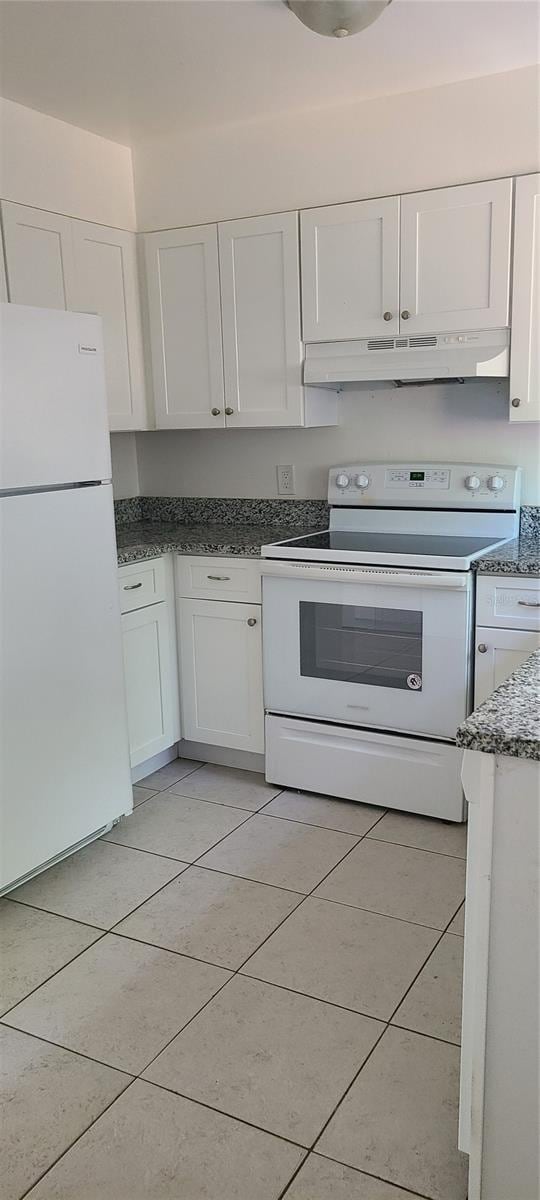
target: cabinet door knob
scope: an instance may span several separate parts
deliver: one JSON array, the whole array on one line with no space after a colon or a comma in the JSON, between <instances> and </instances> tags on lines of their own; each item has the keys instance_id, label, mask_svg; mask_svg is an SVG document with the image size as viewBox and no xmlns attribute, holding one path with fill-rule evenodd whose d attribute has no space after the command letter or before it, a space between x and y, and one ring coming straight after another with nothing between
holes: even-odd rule
<instances>
[{"instance_id":1,"label":"cabinet door knob","mask_svg":"<svg viewBox=\"0 0 540 1200\"><path fill-rule=\"evenodd\" d=\"M392 314L390 311L386 311L383 313L383 317L384 321L388 322L388 321L392 320Z\"/></svg>"},{"instance_id":2,"label":"cabinet door knob","mask_svg":"<svg viewBox=\"0 0 540 1200\"><path fill-rule=\"evenodd\" d=\"M230 406L225 408L225 414L228 416L233 415L235 410L231 407Z\"/></svg>"},{"instance_id":3,"label":"cabinet door knob","mask_svg":"<svg viewBox=\"0 0 540 1200\"><path fill-rule=\"evenodd\" d=\"M252 617L247 619L247 622L248 626L252 627L256 625L257 623L256 619Z\"/></svg>"},{"instance_id":4,"label":"cabinet door knob","mask_svg":"<svg viewBox=\"0 0 540 1200\"><path fill-rule=\"evenodd\" d=\"M220 415L221 411L219 408L215 407L214 406L211 410L211 415L216 416Z\"/></svg>"},{"instance_id":5,"label":"cabinet door knob","mask_svg":"<svg viewBox=\"0 0 540 1200\"><path fill-rule=\"evenodd\" d=\"M511 403L512 407L517 408L520 406L521 402L520 398L514 397L511 401Z\"/></svg>"},{"instance_id":6,"label":"cabinet door knob","mask_svg":"<svg viewBox=\"0 0 540 1200\"><path fill-rule=\"evenodd\" d=\"M483 654L487 652L488 646L484 643L480 643L478 646L478 652Z\"/></svg>"},{"instance_id":7,"label":"cabinet door knob","mask_svg":"<svg viewBox=\"0 0 540 1200\"><path fill-rule=\"evenodd\" d=\"M401 318L405 320L409 319L410 315L410 313L408 310L404 309L401 313Z\"/></svg>"}]
</instances>

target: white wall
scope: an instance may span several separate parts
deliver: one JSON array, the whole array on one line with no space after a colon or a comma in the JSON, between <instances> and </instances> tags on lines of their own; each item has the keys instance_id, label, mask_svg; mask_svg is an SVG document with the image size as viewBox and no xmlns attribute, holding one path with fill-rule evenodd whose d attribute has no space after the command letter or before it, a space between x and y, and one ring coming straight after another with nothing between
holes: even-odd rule
<instances>
[{"instance_id":1,"label":"white wall","mask_svg":"<svg viewBox=\"0 0 540 1200\"><path fill-rule=\"evenodd\" d=\"M382 386L345 393L341 399L343 420L340 427L313 430L221 431L172 431L136 434L141 495L187 495L245 497L273 497L277 495L276 464L295 465L297 497L322 498L326 495L328 466L363 459L477 461L524 466L523 501L540 504L540 431L537 425L508 425L508 384L474 380L465 384L396 389Z\"/></svg>"},{"instance_id":2,"label":"white wall","mask_svg":"<svg viewBox=\"0 0 540 1200\"><path fill-rule=\"evenodd\" d=\"M131 153L130 149L69 124L0 97L0 197L20 203L119 228L135 230L135 204Z\"/></svg>"},{"instance_id":3,"label":"white wall","mask_svg":"<svg viewBox=\"0 0 540 1200\"><path fill-rule=\"evenodd\" d=\"M294 113L154 140L134 146L133 155L139 230L150 230L435 187L537 170L539 161L539 71L533 67L417 92L375 99L343 107Z\"/></svg>"},{"instance_id":4,"label":"white wall","mask_svg":"<svg viewBox=\"0 0 540 1200\"><path fill-rule=\"evenodd\" d=\"M113 491L115 500L139 495L139 480L135 433L115 433L110 436L112 465Z\"/></svg>"}]
</instances>

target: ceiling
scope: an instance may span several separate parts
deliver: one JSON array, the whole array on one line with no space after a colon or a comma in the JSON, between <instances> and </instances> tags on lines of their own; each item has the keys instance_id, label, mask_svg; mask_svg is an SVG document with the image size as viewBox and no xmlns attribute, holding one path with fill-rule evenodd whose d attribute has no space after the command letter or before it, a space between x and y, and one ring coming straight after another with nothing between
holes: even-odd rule
<instances>
[{"instance_id":1,"label":"ceiling","mask_svg":"<svg viewBox=\"0 0 540 1200\"><path fill-rule=\"evenodd\" d=\"M322 108L376 96L416 90L530 65L538 60L540 6L533 0L394 0L372 27L349 39L324 39L303 26L279 0L4 0L0 4L0 91L4 96L117 141L132 144L164 134L265 117L292 110Z\"/></svg>"}]
</instances>

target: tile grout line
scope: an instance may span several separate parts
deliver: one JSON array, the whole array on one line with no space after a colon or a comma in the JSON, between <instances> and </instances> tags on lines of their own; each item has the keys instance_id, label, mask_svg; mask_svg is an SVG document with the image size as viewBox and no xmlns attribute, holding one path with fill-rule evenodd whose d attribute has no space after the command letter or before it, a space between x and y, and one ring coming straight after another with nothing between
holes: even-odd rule
<instances>
[{"instance_id":1,"label":"tile grout line","mask_svg":"<svg viewBox=\"0 0 540 1200\"><path fill-rule=\"evenodd\" d=\"M5 1021L3 1017L0 1020L0 1025L4 1025L8 1029L26 1036L72 1055L94 1063L118 1074L122 1074L130 1077L130 1083L135 1081L138 1077L135 1073L128 1071L124 1068L114 1066L102 1060L88 1054L80 1050L75 1050L62 1043L56 1042L37 1033L19 1027Z\"/></svg>"},{"instance_id":2,"label":"tile grout line","mask_svg":"<svg viewBox=\"0 0 540 1200\"><path fill-rule=\"evenodd\" d=\"M428 955L421 969L417 973L409 986L406 990L399 1003L389 1019L389 1024L392 1022L396 1014L417 980L420 974L428 964L434 953L442 941L446 934L449 926L455 918L461 907L461 903L460 905L445 927L440 933L440 935L432 949Z\"/></svg>"},{"instance_id":3,"label":"tile grout line","mask_svg":"<svg viewBox=\"0 0 540 1200\"><path fill-rule=\"evenodd\" d=\"M145 1073L160 1056L172 1043L175 1039L177 1037L186 1030L191 1023L195 1020L214 999L217 996L221 993L224 989L240 972L242 966L253 956L250 954L243 964L238 968L230 974L228 979L226 979L219 989L215 992L197 1012L178 1030L160 1050L150 1061L137 1076L137 1078L142 1078L144 1071ZM345 857L355 849L358 842L363 838L359 838L357 842L354 843L339 862L334 865L327 874L329 874ZM257 950L261 948L265 943L268 939L276 930L272 930L267 936L261 944L257 948ZM296 912L303 902L304 899L307 899L307 895L304 895L295 908L292 912ZM241 1118L236 1117L232 1114L223 1114L237 1120L241 1120ZM288 913L280 924L280 925L284 924L288 917L293 914ZM221 1111L219 1110L213 1109L211 1105L205 1106L203 1107L208 1107L212 1111ZM178 1094L180 1093L175 1093L173 1089L170 1089L173 1094ZM190 865L195 865L199 861L195 859L195 863ZM143 1080L143 1082L153 1082L150 1080ZM252 816L257 815L255 812L249 815ZM271 1131L263 1130L263 1132L269 1133ZM270 1136L281 1136L279 1135L270 1134ZM326 1002L318 1000L319 1003L324 1003ZM190 1097L184 1097L187 1099L193 1099ZM254 1127L260 1129L259 1125ZM318 882L315 886L315 887L319 886ZM161 1085L154 1084L154 1086L159 1086ZM250 820L250 816L246 819ZM203 858L203 854L199 857ZM255 954L255 950L251 953ZM233 876L234 879L238 877ZM280 927L281 926L277 926L276 929ZM224 837L221 841L225 840ZM224 836L230 836L228 834ZM326 874L323 878L326 878ZM169 1090L168 1088L163 1090ZM269 986L274 986L272 985L266 985ZM242 825L246 823L245 821ZM246 1124L248 1122L243 1122ZM323 880L318 881L322 882ZM381 814L381 816L385 814ZM300 893L296 893L297 895ZM304 1147L301 1148L305 1149Z\"/></svg>"},{"instance_id":4,"label":"tile grout line","mask_svg":"<svg viewBox=\"0 0 540 1200\"><path fill-rule=\"evenodd\" d=\"M188 778L202 767L209 764L201 762L194 767L187 771L185 775L181 775L173 784L169 784L168 787L174 786L177 783L181 782L183 778ZM142 778L135 783L132 784L133 787L145 787L145 780L150 778L159 771L165 769L169 764L164 764L164 767L158 768L156 772L150 772L148 776ZM155 788L156 793L167 790L167 788ZM180 759L180 761L188 761L184 760ZM145 790L153 790L155 789L147 789ZM171 760L172 762L176 760Z\"/></svg>"},{"instance_id":5,"label":"tile grout line","mask_svg":"<svg viewBox=\"0 0 540 1200\"><path fill-rule=\"evenodd\" d=\"M388 1028L390 1028L392 1019L395 1014L421 972L428 962L431 955L439 944L447 929L442 931L433 948L415 977L410 986L406 991L390 1018L384 1025L383 1030L359 1068L322 1128L309 1149L313 1152L328 1126L331 1121L348 1094L374 1052ZM448 923L449 925L457 913L453 914ZM420 1034L416 1036L424 1036Z\"/></svg>"},{"instance_id":6,"label":"tile grout line","mask_svg":"<svg viewBox=\"0 0 540 1200\"><path fill-rule=\"evenodd\" d=\"M406 1185L396 1183L388 1178L376 1175L372 1172L365 1170L365 1168L351 1167L350 1164L344 1162L320 1151L310 1150L309 1154L318 1156L354 1172L365 1175L371 1179L375 1179L395 1188L402 1190L406 1195L412 1195L417 1200L417 1196L421 1200L435 1200L434 1196L429 1196L425 1193L419 1193L410 1188ZM286 1200L286 1194L281 1193L285 1200ZM290 1187L291 1180L287 1186ZM277 1199L282 1200L281 1196Z\"/></svg>"},{"instance_id":7,"label":"tile grout line","mask_svg":"<svg viewBox=\"0 0 540 1200\"><path fill-rule=\"evenodd\" d=\"M397 846L401 848L413 850L420 852L420 853L435 854L441 857L451 858L466 862L466 854L463 855L453 854L447 851L436 850L426 847L414 846L407 843L403 843L394 841L373 835L370 831L367 835L370 839L384 845Z\"/></svg>"},{"instance_id":8,"label":"tile grout line","mask_svg":"<svg viewBox=\"0 0 540 1200\"><path fill-rule=\"evenodd\" d=\"M19 1200L25 1200L42 1179L44 1179L75 1146L96 1123L129 1089L136 1080L132 1078L121 1091L102 1111L57 1157L31 1184L21 1195Z\"/></svg>"},{"instance_id":9,"label":"tile grout line","mask_svg":"<svg viewBox=\"0 0 540 1200\"><path fill-rule=\"evenodd\" d=\"M252 951L238 968L231 973L229 968L224 968L217 964L207 964L229 971L229 975L222 985L194 1015L174 1035L146 1065L140 1073L133 1077L122 1091L99 1115L95 1120L99 1120L115 1101L125 1094L135 1079L141 1079L141 1081L156 1087L163 1087L159 1084L156 1084L149 1080L142 1080L143 1071L146 1071L167 1048L175 1038L179 1036L220 993L235 976L242 972L242 968L249 962L250 958L254 956L277 930L300 908L304 900L312 897L317 888L323 884L328 877L352 852L371 832L379 822L386 814L386 810L381 813L377 821L362 835L356 836L355 834L349 835L355 837L355 841L346 852L313 887L308 893L301 893L293 891L293 889L283 888L275 884L266 884L259 880L252 881L263 886L271 886L279 890L302 896L298 903L291 912L287 913L285 917L279 923L256 948L256 950ZM460 910L463 902L461 901L459 907L451 918L444 930L440 931L440 935L425 961L422 965L408 989L404 994L389 1020L382 1022L380 1018L374 1018L364 1014L357 1013L357 1010L346 1009L345 1006L337 1005L330 1001L326 1000L322 1000L318 997L310 997L308 993L301 993L294 992L294 994L303 995L313 999L317 1002L327 1004L332 1007L342 1008L346 1011L354 1012L358 1015L367 1017L367 1019L375 1020L384 1025L379 1036L350 1083L343 1094L338 1101L331 1114L320 1131L312 1145L307 1148L286 1138L281 1135L252 1124L233 1114L224 1112L189 1096L184 1097L190 1102L194 1103L209 1110L220 1113L227 1118L235 1120L247 1126L261 1131L269 1136L277 1138L297 1147L305 1152L304 1156L297 1170L285 1186L285 1190L280 1193L280 1196L284 1196L296 1175L306 1160L307 1157L322 1136L328 1124L343 1101L377 1046L389 1026L395 1014L421 972L424 968L447 931L449 926L455 918ZM237 830L231 830L211 846L204 851L200 856L191 862L186 864L184 860L172 859L171 861L181 862L183 869L175 876L164 884L123 917L116 925L107 930L103 930L99 927L89 925L88 927L98 929L102 937L98 937L93 944L97 944L108 933L114 933L117 925L135 912L151 899L154 897L171 883L177 881L180 877L191 866L199 866L199 869L213 871L213 868L205 867L201 866L201 859L211 850L232 835ZM33 1181L31 1188L35 1186L37 1182L55 1166L56 1164L76 1143L95 1123L94 1121L78 1136L54 1162L47 1169L38 1179ZM265 806L278 796L273 796L259 810L247 810L248 814L244 820L235 828L239 829L243 827L251 817L259 814L270 815L264 812ZM97 1059L92 1059L91 1056L84 1055L80 1055L80 1057L86 1058L110 1069L116 1070L126 1074L130 1074L122 1068L113 1068L109 1063L102 1063ZM285 991L293 992L293 989L276 984L271 984L264 980L256 980L268 986L272 986L280 988ZM175 953L179 956L188 958L194 961L206 962L206 960L195 959L194 956L184 955L178 951L169 951L169 953ZM136 807L140 807L150 799L155 799L155 795L161 795L167 792L170 792L170 788L159 791ZM334 832L333 827L323 826L313 826L307 822L296 822L296 824L304 824L313 827L324 829ZM25 1030L18 1030L27 1036L31 1036L39 1040L47 1042L47 1039L42 1038L37 1034L30 1034ZM219 871L215 872L233 878L247 879L243 876L231 875L228 872ZM88 950L86 949L91 949L91 946L85 948L70 961L74 961ZM52 978L69 964L68 962L47 978ZM293 821L294 818L281 817L276 814L272 818ZM182 1094L173 1090L175 1089L161 1088L173 1094L181 1096ZM31 995L48 980L44 980L34 989L27 996ZM404 920L404 918L391 917L387 914L378 914L391 919ZM129 940L139 941L139 939L129 939L129 935L125 935L116 933L116 934ZM194 773L200 769L204 765L203 763L196 767L190 774ZM257 977L252 976L242 973L241 977L256 979ZM64 1048L70 1053L78 1054L80 1052L71 1050L67 1047ZM167 949L163 947L157 947L152 943L142 943L153 946L157 949ZM39 910L35 905L25 905L28 907L35 908L39 911L49 911L47 910ZM344 907L357 908L357 906L349 905L343 905ZM222 807L227 807L236 808L236 806L228 805L222 805ZM141 853L153 853L152 851L148 851L140 850ZM51 1042L47 1044L54 1046L59 1044L58 1043ZM168 859L168 856L155 854L158 857L163 857ZM424 1036L429 1037L432 1035L425 1035L417 1033L417 1036ZM236 811L246 812L246 809L236 809ZM144 787L144 780L137 783ZM208 801L204 802L220 804L220 802ZM328 902L340 904L342 902L336 901L330 901ZM429 853L441 853L436 851L425 851ZM197 800L199 797L184 797ZM406 847L413 849L422 849L419 847ZM457 858L458 856L448 855L445 857L453 857ZM50 915L59 916L63 915L56 913ZM335 832L347 832L342 830L335 830ZM73 918L63 918L61 919L77 920ZM5 1016L13 1009L8 1009ZM384 841L384 839L378 839L374 838L374 840ZM138 846L130 848L139 850ZM429 926L421 926L425 928L433 928ZM440 1039L434 1038L433 1040L445 1041ZM455 1045L455 1043L444 1043L446 1044ZM171 794L179 795L180 794L171 792ZM399 843L385 843L388 844L401 844ZM325 900L325 897L316 897ZM374 911L372 910L359 910L362 911ZM22 901L16 901L19 903L25 903ZM413 922L406 922L412 924L417 924ZM279 791L277 795L283 794ZM87 924L83 922L78 922L81 924ZM17 1028L12 1026L7 1026L11 1028ZM377 1175L373 1178L380 1178ZM28 1191L23 1194L28 1195ZM393 1027L400 1028L398 1025ZM115 843L121 845L124 843ZM171 787L175 787L174 783Z\"/></svg>"},{"instance_id":10,"label":"tile grout line","mask_svg":"<svg viewBox=\"0 0 540 1200\"><path fill-rule=\"evenodd\" d=\"M67 966L74 962L88 950L102 940L107 934L108 930L99 930L100 935L88 946L84 947L65 963L39 983L14 1004L9 1006L0 1016L0 1024L9 1024L4 1020L13 1010L25 1001L37 991L40 987L58 974ZM15 1026L9 1026L12 1028L19 1028ZM40 912L46 910L36 910Z\"/></svg>"},{"instance_id":11,"label":"tile grout line","mask_svg":"<svg viewBox=\"0 0 540 1200\"><path fill-rule=\"evenodd\" d=\"M86 928L92 929L104 933L108 932L107 929L73 917L69 917L25 900L19 899L14 896L8 895L2 897L2 900L6 900L12 903L18 904L33 911L43 912L54 917L77 924L81 925Z\"/></svg>"}]
</instances>

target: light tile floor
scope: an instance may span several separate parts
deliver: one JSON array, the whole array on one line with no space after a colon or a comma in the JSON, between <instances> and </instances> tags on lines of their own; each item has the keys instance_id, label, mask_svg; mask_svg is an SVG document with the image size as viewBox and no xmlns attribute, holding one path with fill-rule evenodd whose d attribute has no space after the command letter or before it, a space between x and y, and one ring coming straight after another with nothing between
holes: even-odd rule
<instances>
[{"instance_id":1,"label":"light tile floor","mask_svg":"<svg viewBox=\"0 0 540 1200\"><path fill-rule=\"evenodd\" d=\"M457 1149L461 976L466 829L396 812L272 788L258 774L178 759L134 786L135 811L102 839L12 893L0 903L0 1063L6 1099L1 1200L286 1200L466 1200L466 1159Z\"/></svg>"}]
</instances>

